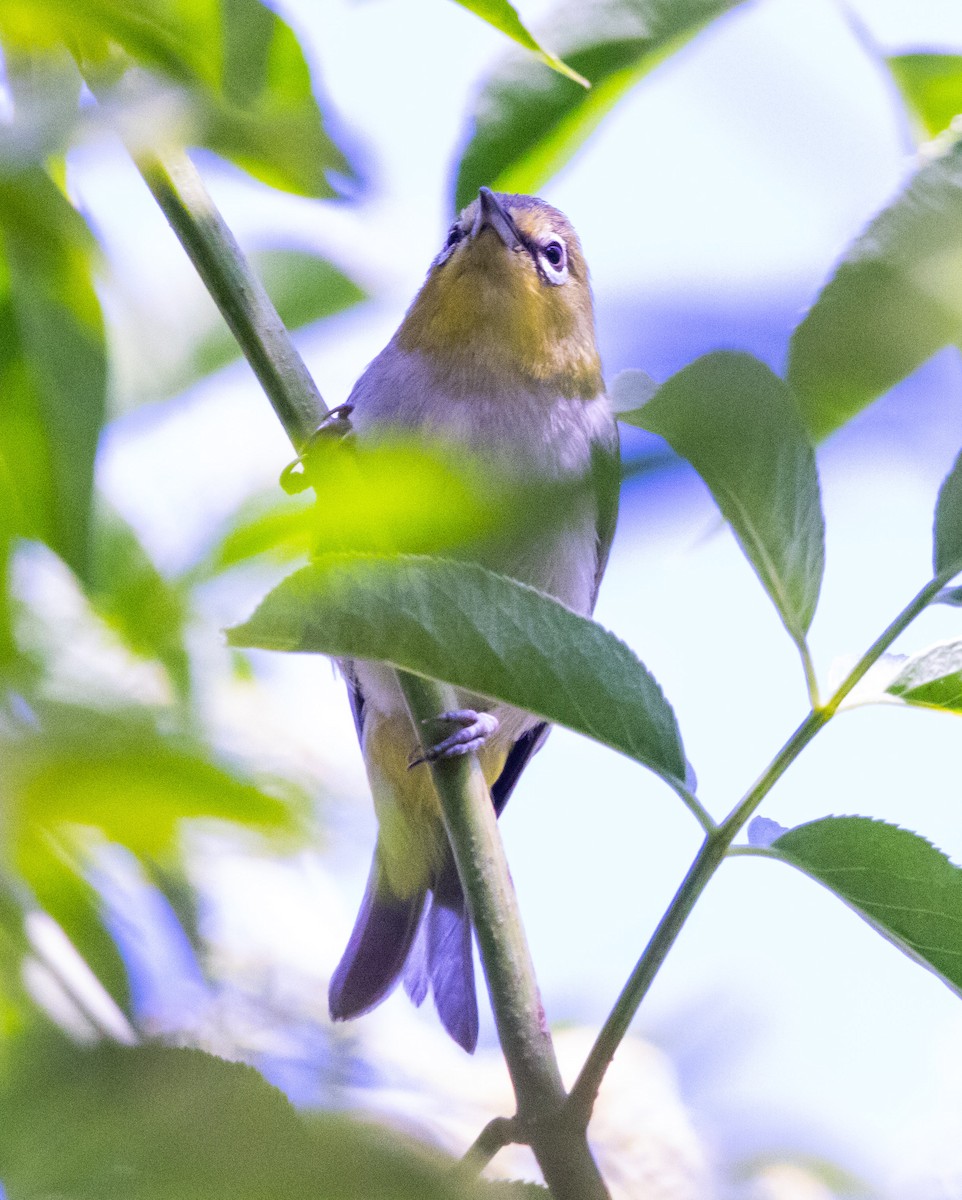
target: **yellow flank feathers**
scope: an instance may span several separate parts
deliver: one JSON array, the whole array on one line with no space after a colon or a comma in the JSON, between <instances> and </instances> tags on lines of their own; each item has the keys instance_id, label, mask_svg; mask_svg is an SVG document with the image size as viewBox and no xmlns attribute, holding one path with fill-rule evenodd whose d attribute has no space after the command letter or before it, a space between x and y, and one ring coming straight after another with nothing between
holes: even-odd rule
<instances>
[{"instance_id":1,"label":"yellow flank feathers","mask_svg":"<svg viewBox=\"0 0 962 1200\"><path fill-rule=\"evenodd\" d=\"M408 897L424 892L442 861L447 845L438 799L429 770L425 766L409 769L409 755L418 743L406 711L375 717L364 730L364 757L379 827L379 861L391 890L398 897ZM484 747L477 756L489 788L501 774L507 751L494 745Z\"/></svg>"}]
</instances>

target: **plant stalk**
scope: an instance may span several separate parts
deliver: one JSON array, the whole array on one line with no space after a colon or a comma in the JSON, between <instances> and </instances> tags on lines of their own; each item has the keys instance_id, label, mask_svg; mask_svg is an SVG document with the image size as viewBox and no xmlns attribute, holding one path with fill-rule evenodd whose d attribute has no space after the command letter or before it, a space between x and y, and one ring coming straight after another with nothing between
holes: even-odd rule
<instances>
[{"instance_id":1,"label":"plant stalk","mask_svg":"<svg viewBox=\"0 0 962 1200\"><path fill-rule=\"evenodd\" d=\"M813 707L752 787L719 826L709 832L682 883L631 974L601 1030L570 1093L567 1104L573 1120L585 1128L589 1120L603 1077L667 954L673 946L695 904L727 854L733 842L769 791L814 737L831 720L846 697L912 621L929 605L953 575L947 571L928 582L874 641L823 707Z\"/></svg>"},{"instance_id":2,"label":"plant stalk","mask_svg":"<svg viewBox=\"0 0 962 1200\"><path fill-rule=\"evenodd\" d=\"M477 939L500 1041L518 1103L515 1124L532 1147L552 1194L559 1200L600 1200L608 1195L587 1144L584 1127L573 1130L567 1127L564 1089L549 1032L494 809L482 771L474 754L429 764ZM416 730L430 726L439 713L458 707L451 687L399 671L399 679Z\"/></svg>"},{"instance_id":3,"label":"plant stalk","mask_svg":"<svg viewBox=\"0 0 962 1200\"><path fill-rule=\"evenodd\" d=\"M301 454L327 414L326 405L273 304L211 198L196 168L184 151L138 156L134 162L218 307L263 388L295 449Z\"/></svg>"}]
</instances>

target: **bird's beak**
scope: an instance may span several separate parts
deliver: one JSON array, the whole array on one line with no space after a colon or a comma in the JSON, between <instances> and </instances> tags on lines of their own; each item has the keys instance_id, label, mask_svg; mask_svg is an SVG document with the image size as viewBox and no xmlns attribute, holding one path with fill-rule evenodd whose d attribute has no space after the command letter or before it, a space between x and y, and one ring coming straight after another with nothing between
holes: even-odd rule
<instances>
[{"instance_id":1,"label":"bird's beak","mask_svg":"<svg viewBox=\"0 0 962 1200\"><path fill-rule=\"evenodd\" d=\"M488 187L480 187L478 197L479 203L477 213L469 235L470 240L475 240L484 229L489 227L495 231L506 247L511 250L518 250L524 246L516 225L510 215L502 206L493 192Z\"/></svg>"}]
</instances>

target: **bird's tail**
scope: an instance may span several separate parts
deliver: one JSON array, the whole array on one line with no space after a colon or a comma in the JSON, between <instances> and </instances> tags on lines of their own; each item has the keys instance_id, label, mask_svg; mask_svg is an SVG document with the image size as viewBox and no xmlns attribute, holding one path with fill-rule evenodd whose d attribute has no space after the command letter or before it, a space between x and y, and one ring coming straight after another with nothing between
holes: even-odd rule
<instances>
[{"instance_id":1,"label":"bird's tail","mask_svg":"<svg viewBox=\"0 0 962 1200\"><path fill-rule=\"evenodd\" d=\"M401 899L390 892L375 863L348 946L330 981L329 1008L333 1020L346 1020L364 1014L385 999L403 976L407 994L419 1006L430 992L443 1025L452 1038L467 1051L473 1054L478 1039L478 1011L475 987L471 925L453 861L441 871L433 891Z\"/></svg>"}]
</instances>

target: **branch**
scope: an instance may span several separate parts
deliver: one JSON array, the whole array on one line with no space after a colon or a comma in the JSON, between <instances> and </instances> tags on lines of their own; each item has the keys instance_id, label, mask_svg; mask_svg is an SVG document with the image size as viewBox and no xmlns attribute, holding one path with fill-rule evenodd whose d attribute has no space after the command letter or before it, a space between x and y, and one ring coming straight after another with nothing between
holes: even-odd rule
<instances>
[{"instance_id":1,"label":"branch","mask_svg":"<svg viewBox=\"0 0 962 1200\"><path fill-rule=\"evenodd\" d=\"M274 306L206 190L201 177L185 152L135 156L137 167L233 333L297 452L302 453L328 413L325 403Z\"/></svg>"},{"instance_id":2,"label":"branch","mask_svg":"<svg viewBox=\"0 0 962 1200\"><path fill-rule=\"evenodd\" d=\"M588 1147L584 1127L572 1130L567 1120L566 1097L548 1030L491 799L477 760L473 755L430 766L477 937L501 1043L518 1101L517 1128L523 1128L556 1200L607 1200L608 1194ZM328 412L276 311L250 267L185 152L135 158L145 180L233 332L298 453L303 454ZM438 684L399 672L399 677L415 727L451 707Z\"/></svg>"},{"instance_id":3,"label":"branch","mask_svg":"<svg viewBox=\"0 0 962 1200\"><path fill-rule=\"evenodd\" d=\"M559 1200L600 1200L608 1195L588 1148L584 1129L570 1129L564 1120L566 1096L550 1036L493 805L479 763L474 755L432 762L430 769L477 938L500 1041L515 1092L518 1114L513 1126L532 1147L552 1194ZM440 713L458 706L450 687L399 671L399 678L415 728L420 730Z\"/></svg>"}]
</instances>

